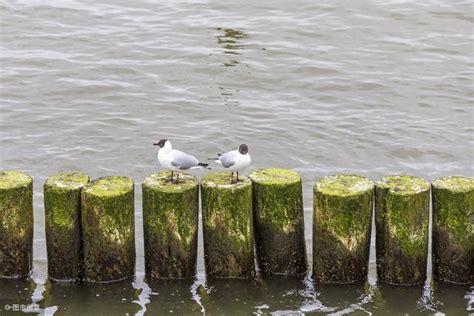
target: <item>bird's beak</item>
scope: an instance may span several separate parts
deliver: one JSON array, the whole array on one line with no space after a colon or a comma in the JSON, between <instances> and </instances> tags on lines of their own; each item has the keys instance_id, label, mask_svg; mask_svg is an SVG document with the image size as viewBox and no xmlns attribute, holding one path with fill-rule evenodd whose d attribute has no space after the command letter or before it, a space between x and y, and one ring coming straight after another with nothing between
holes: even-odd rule
<instances>
[{"instance_id":1,"label":"bird's beak","mask_svg":"<svg viewBox=\"0 0 474 316\"><path fill-rule=\"evenodd\" d=\"M158 146L160 144L158 143L153 143L154 146Z\"/></svg>"}]
</instances>

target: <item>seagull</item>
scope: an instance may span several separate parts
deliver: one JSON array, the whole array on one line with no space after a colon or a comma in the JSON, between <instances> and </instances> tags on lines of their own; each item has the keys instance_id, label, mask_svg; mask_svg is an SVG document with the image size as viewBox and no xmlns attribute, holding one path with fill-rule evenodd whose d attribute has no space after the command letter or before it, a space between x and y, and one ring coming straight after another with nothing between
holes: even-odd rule
<instances>
[{"instance_id":1,"label":"seagull","mask_svg":"<svg viewBox=\"0 0 474 316\"><path fill-rule=\"evenodd\" d=\"M159 142L152 144L160 147L158 154L158 159L161 166L167 169L171 170L171 174L170 181L175 184L179 182L179 173L177 173L176 181L173 182L173 172L185 171L195 169L200 169L205 168L210 169L206 163L200 163L198 159L181 151L176 150L172 149L172 146L170 141L166 139L160 139Z\"/></svg>"},{"instance_id":2,"label":"seagull","mask_svg":"<svg viewBox=\"0 0 474 316\"><path fill-rule=\"evenodd\" d=\"M251 162L251 158L248 152L248 146L245 144L241 144L237 150L230 151L223 154L218 153L217 158L211 158L208 160L212 160L220 164L225 168L231 172L231 183L234 184L239 182L239 172L249 166ZM236 172L236 181L234 181L234 172Z\"/></svg>"}]
</instances>

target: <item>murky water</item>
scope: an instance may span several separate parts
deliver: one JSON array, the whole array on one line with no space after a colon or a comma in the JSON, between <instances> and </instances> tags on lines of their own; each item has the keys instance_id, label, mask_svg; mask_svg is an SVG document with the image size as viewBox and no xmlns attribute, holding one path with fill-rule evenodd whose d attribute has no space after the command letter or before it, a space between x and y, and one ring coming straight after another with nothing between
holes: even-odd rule
<instances>
[{"instance_id":1,"label":"murky water","mask_svg":"<svg viewBox=\"0 0 474 316\"><path fill-rule=\"evenodd\" d=\"M457 174L473 176L474 172L473 51L473 6L471 1L419 1L415 4L400 0L340 1L204 1L74 1L8 0L1 3L1 169L18 169L30 173L35 179L35 226L33 282L0 280L0 314L6 314L5 305L38 303L40 313L61 315L190 314L309 314L314 313L433 314L437 311L451 315L474 312L474 286L447 286L428 280L424 287L387 287L376 283L373 246L371 254L369 281L365 284L346 286L316 286L309 280L274 278L263 281L229 281L207 282L203 271L202 244L200 240L197 282L170 281L144 282L140 183L146 176L159 170L152 142L160 138L169 138L175 147L205 158L247 142L254 162L251 169L273 166L295 169L303 176L307 250L311 264L312 185L320 176L343 172L359 173L375 180L389 173L410 173L431 180L441 176ZM120 174L133 177L137 185L136 207L137 277L134 282L103 285L74 285L52 284L46 281L47 264L42 199L42 185L47 177L57 172L81 170L95 177Z\"/></svg>"}]
</instances>

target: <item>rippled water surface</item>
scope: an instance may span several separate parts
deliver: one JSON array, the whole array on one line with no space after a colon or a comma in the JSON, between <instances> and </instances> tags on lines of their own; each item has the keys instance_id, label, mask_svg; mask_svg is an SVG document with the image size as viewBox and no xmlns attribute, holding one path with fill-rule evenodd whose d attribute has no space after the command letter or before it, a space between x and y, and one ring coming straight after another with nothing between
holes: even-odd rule
<instances>
[{"instance_id":1,"label":"rippled water surface","mask_svg":"<svg viewBox=\"0 0 474 316\"><path fill-rule=\"evenodd\" d=\"M205 278L200 240L197 282L171 281L144 282L140 183L148 175L157 171L156 149L150 144L160 138L169 138L175 147L204 158L246 142L254 161L252 168L274 166L295 169L303 176L307 250L311 264L312 184L321 176L342 172L359 173L375 180L389 173L408 173L422 176L429 180L452 174L474 175L473 124L473 4L468 1L377 1L212 1L6 1L1 3L1 169L20 169L34 176L35 225L33 282L0 280L0 314L7 314L3 304L39 304L42 313L62 315L189 314L345 313L364 314L433 314L437 311L450 315L465 314L474 310L474 287L437 284L429 278L424 287L388 287L377 284L374 267L374 247L371 252L369 281L365 284L345 286L317 286L308 279L302 281L278 278L265 280L208 282ZM82 170L94 177L118 174L132 176L136 183L137 277L134 282L103 285L74 285L52 284L46 281L47 262L45 244L42 186L47 177L58 171Z\"/></svg>"}]
</instances>

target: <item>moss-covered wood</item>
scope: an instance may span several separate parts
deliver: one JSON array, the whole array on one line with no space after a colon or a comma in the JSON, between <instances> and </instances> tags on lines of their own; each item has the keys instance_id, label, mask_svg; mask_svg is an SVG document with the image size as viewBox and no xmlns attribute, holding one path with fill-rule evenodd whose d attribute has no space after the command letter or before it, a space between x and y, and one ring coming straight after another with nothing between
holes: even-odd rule
<instances>
[{"instance_id":1,"label":"moss-covered wood","mask_svg":"<svg viewBox=\"0 0 474 316\"><path fill-rule=\"evenodd\" d=\"M163 172L158 174L154 174L146 178L142 184L143 198L143 213L145 260L145 270L147 277L156 278L194 278L196 271L199 191L199 184L196 178L190 175L180 175L180 181L177 185L169 181L170 172Z\"/></svg>"},{"instance_id":2,"label":"moss-covered wood","mask_svg":"<svg viewBox=\"0 0 474 316\"><path fill-rule=\"evenodd\" d=\"M44 185L44 196L45 218L48 264L48 277L53 280L58 281L80 281L82 277L82 253L81 230L81 190L89 181L89 176L82 173L62 173L49 177Z\"/></svg>"},{"instance_id":3,"label":"moss-covered wood","mask_svg":"<svg viewBox=\"0 0 474 316\"><path fill-rule=\"evenodd\" d=\"M433 274L436 279L448 282L467 284L474 284L474 179L466 177L453 176L439 179L433 182L432 187L433 215Z\"/></svg>"},{"instance_id":4,"label":"moss-covered wood","mask_svg":"<svg viewBox=\"0 0 474 316\"><path fill-rule=\"evenodd\" d=\"M256 251L259 268L263 275L282 274L295 276L304 275L307 271L307 264L304 234L304 220L302 196L302 182L298 173L290 170L273 168L259 169L248 176L253 181L253 207Z\"/></svg>"},{"instance_id":5,"label":"moss-covered wood","mask_svg":"<svg viewBox=\"0 0 474 316\"><path fill-rule=\"evenodd\" d=\"M313 279L319 283L351 283L367 279L368 267L373 201L374 183L365 177L357 175L336 175L322 178L315 185L313 189Z\"/></svg>"},{"instance_id":6,"label":"moss-covered wood","mask_svg":"<svg viewBox=\"0 0 474 316\"><path fill-rule=\"evenodd\" d=\"M430 185L424 179L412 176L386 176L376 183L375 198L376 222L376 253L378 278L382 283L411 285L423 283L426 278L429 215Z\"/></svg>"},{"instance_id":7,"label":"moss-covered wood","mask_svg":"<svg viewBox=\"0 0 474 316\"><path fill-rule=\"evenodd\" d=\"M32 266L33 222L33 181L31 177L24 173L16 171L0 171L0 277L12 277L12 278L29 276Z\"/></svg>"},{"instance_id":8,"label":"moss-covered wood","mask_svg":"<svg viewBox=\"0 0 474 316\"><path fill-rule=\"evenodd\" d=\"M81 194L82 211L81 215L84 258L84 280L91 282L101 282L116 281L133 277L135 265L134 216L134 184L130 178L121 176L110 176L95 180L86 185Z\"/></svg>"},{"instance_id":9,"label":"moss-covered wood","mask_svg":"<svg viewBox=\"0 0 474 316\"><path fill-rule=\"evenodd\" d=\"M235 184L229 184L229 173L215 173L202 178L202 199L205 264L207 276L211 278L248 278L254 276L253 220L252 215L252 182L247 177L241 176L239 182Z\"/></svg>"}]
</instances>

